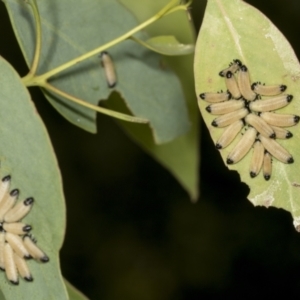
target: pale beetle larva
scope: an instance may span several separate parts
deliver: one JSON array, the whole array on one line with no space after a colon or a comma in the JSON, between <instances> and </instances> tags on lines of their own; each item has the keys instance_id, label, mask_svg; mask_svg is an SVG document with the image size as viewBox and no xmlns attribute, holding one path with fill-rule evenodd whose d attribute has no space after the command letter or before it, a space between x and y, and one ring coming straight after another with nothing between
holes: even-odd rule
<instances>
[{"instance_id":1,"label":"pale beetle larva","mask_svg":"<svg viewBox=\"0 0 300 300\"><path fill-rule=\"evenodd\" d=\"M35 240L28 234L33 228L29 225L20 221L30 212L34 202L34 198L30 197L22 201L17 201L20 192L17 188L9 192L11 181L11 176L9 175L4 177L0 182L0 269L5 271L7 279L13 284L15 285L19 284L19 276L29 282L34 281L26 261L28 259L33 258L41 262L48 262L49 260L48 256L35 244Z\"/></svg>"},{"instance_id":2,"label":"pale beetle larva","mask_svg":"<svg viewBox=\"0 0 300 300\"><path fill-rule=\"evenodd\" d=\"M232 164L236 163L243 159L253 147L253 152L249 170L250 177L253 178L257 176L262 168L265 180L270 180L272 171L272 156L278 161L289 164L295 162L290 152L278 143L276 139L289 139L293 137L293 133L283 127L292 127L300 122L300 117L292 114L285 114L274 112L288 105L293 100L293 95L287 94L282 94L287 90L287 85L281 84L266 85L258 81L251 84L249 69L238 59L234 59L228 67L219 72L219 76L224 77L224 83L228 92L216 92L202 93L198 96L203 100L212 104L206 107L206 111L214 115L219 115L212 121L211 125L218 128L224 128L223 132L216 143L216 148L221 150L228 146L239 136L242 129L247 123L250 127L243 134L238 142L230 152L227 158L227 163Z\"/></svg>"}]
</instances>

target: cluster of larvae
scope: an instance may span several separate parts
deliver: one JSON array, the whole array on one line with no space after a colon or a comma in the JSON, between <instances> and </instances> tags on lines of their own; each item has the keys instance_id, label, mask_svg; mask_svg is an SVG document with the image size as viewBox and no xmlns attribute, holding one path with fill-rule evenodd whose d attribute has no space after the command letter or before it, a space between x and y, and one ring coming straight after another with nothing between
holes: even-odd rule
<instances>
[{"instance_id":1,"label":"cluster of larvae","mask_svg":"<svg viewBox=\"0 0 300 300\"><path fill-rule=\"evenodd\" d=\"M16 285L20 282L18 279L19 275L27 281L34 281L25 259L33 258L41 262L48 262L49 260L48 256L36 246L36 241L29 233L32 228L31 226L20 222L29 212L31 210L34 200L32 197L28 198L23 201L17 201L19 193L18 189L9 190L11 180L11 176L5 176L0 182L0 269L5 271L7 278L12 284Z\"/></svg>"},{"instance_id":2,"label":"cluster of larvae","mask_svg":"<svg viewBox=\"0 0 300 300\"><path fill-rule=\"evenodd\" d=\"M225 83L227 88L227 92L207 93L201 93L200 98L212 104L205 108L209 113L219 116L213 120L212 125L216 127L227 127L216 143L216 148L220 150L228 146L238 135L246 124L247 129L227 157L227 164L233 164L239 162L250 150L253 146L253 152L250 167L250 176L253 178L257 176L262 168L265 180L270 180L272 169L272 156L281 162L289 164L294 162L292 155L282 146L277 141L277 139L289 139L294 135L285 128L296 125L299 121L300 117L296 115L275 113L274 111L284 107L292 101L293 96L284 93L288 86L282 84L270 85L261 84L261 82L255 82L251 84L248 68L242 64L240 60L236 59L230 63L229 67L221 71L219 75L225 79Z\"/></svg>"}]
</instances>

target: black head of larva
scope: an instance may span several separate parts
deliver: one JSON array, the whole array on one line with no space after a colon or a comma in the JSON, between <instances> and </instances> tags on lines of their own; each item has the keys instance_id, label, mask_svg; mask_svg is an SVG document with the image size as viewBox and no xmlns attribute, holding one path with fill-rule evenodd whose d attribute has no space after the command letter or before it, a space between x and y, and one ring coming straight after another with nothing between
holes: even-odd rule
<instances>
[{"instance_id":1,"label":"black head of larva","mask_svg":"<svg viewBox=\"0 0 300 300\"><path fill-rule=\"evenodd\" d=\"M232 98L232 94L227 90L226 94L227 93L228 100L230 100Z\"/></svg>"},{"instance_id":2,"label":"black head of larva","mask_svg":"<svg viewBox=\"0 0 300 300\"><path fill-rule=\"evenodd\" d=\"M299 116L295 115L294 118L294 123L297 124L299 122L300 118Z\"/></svg>"},{"instance_id":3,"label":"black head of larva","mask_svg":"<svg viewBox=\"0 0 300 300\"><path fill-rule=\"evenodd\" d=\"M250 173L250 177L253 178L255 178L257 175L257 173L251 171Z\"/></svg>"},{"instance_id":4,"label":"black head of larva","mask_svg":"<svg viewBox=\"0 0 300 300\"><path fill-rule=\"evenodd\" d=\"M24 200L24 204L25 206L29 206L29 205L33 204L34 200L34 198L30 197Z\"/></svg>"},{"instance_id":5,"label":"black head of larva","mask_svg":"<svg viewBox=\"0 0 300 300\"><path fill-rule=\"evenodd\" d=\"M289 130L286 134L286 139L288 139L292 137L293 137L293 135Z\"/></svg>"},{"instance_id":6,"label":"black head of larva","mask_svg":"<svg viewBox=\"0 0 300 300\"><path fill-rule=\"evenodd\" d=\"M235 59L232 61L240 67L242 66L242 63L239 59Z\"/></svg>"},{"instance_id":7,"label":"black head of larva","mask_svg":"<svg viewBox=\"0 0 300 300\"><path fill-rule=\"evenodd\" d=\"M28 232L31 231L32 227L30 225L26 225L22 228L24 232Z\"/></svg>"},{"instance_id":8,"label":"black head of larva","mask_svg":"<svg viewBox=\"0 0 300 300\"><path fill-rule=\"evenodd\" d=\"M218 127L218 125L216 121L214 119L211 124L212 126L217 127Z\"/></svg>"},{"instance_id":9,"label":"black head of larva","mask_svg":"<svg viewBox=\"0 0 300 300\"><path fill-rule=\"evenodd\" d=\"M198 96L202 99L205 100L205 93L202 93Z\"/></svg>"},{"instance_id":10,"label":"black head of larva","mask_svg":"<svg viewBox=\"0 0 300 300\"><path fill-rule=\"evenodd\" d=\"M224 77L224 73L225 72L221 71L219 72L219 76Z\"/></svg>"},{"instance_id":11,"label":"black head of larva","mask_svg":"<svg viewBox=\"0 0 300 300\"><path fill-rule=\"evenodd\" d=\"M251 88L254 92L256 85L260 84L258 82L254 82L251 86Z\"/></svg>"},{"instance_id":12,"label":"black head of larva","mask_svg":"<svg viewBox=\"0 0 300 300\"><path fill-rule=\"evenodd\" d=\"M6 182L11 180L11 177L12 176L8 175L2 178L2 182Z\"/></svg>"},{"instance_id":13,"label":"black head of larva","mask_svg":"<svg viewBox=\"0 0 300 300\"><path fill-rule=\"evenodd\" d=\"M274 139L276 138L276 134L274 133L272 133L269 137L269 138Z\"/></svg>"},{"instance_id":14,"label":"black head of larva","mask_svg":"<svg viewBox=\"0 0 300 300\"><path fill-rule=\"evenodd\" d=\"M280 91L283 92L287 89L287 86L285 85L280 85Z\"/></svg>"},{"instance_id":15,"label":"black head of larva","mask_svg":"<svg viewBox=\"0 0 300 300\"><path fill-rule=\"evenodd\" d=\"M50 260L48 256L44 255L46 256L42 256L44 257L40 258L40 261L44 263L49 262L49 260Z\"/></svg>"},{"instance_id":16,"label":"black head of larva","mask_svg":"<svg viewBox=\"0 0 300 300\"><path fill-rule=\"evenodd\" d=\"M243 66L240 66L241 71L246 72L248 71L247 67L245 65L241 65Z\"/></svg>"},{"instance_id":17,"label":"black head of larva","mask_svg":"<svg viewBox=\"0 0 300 300\"><path fill-rule=\"evenodd\" d=\"M293 157L289 157L291 158L288 158L287 163L290 164L294 163L294 161Z\"/></svg>"},{"instance_id":18,"label":"black head of larva","mask_svg":"<svg viewBox=\"0 0 300 300\"><path fill-rule=\"evenodd\" d=\"M2 221L0 224L0 232L4 232L3 223Z\"/></svg>"},{"instance_id":19,"label":"black head of larva","mask_svg":"<svg viewBox=\"0 0 300 300\"><path fill-rule=\"evenodd\" d=\"M233 73L230 71L229 70L226 74L226 78L232 78L233 77Z\"/></svg>"},{"instance_id":20,"label":"black head of larva","mask_svg":"<svg viewBox=\"0 0 300 300\"><path fill-rule=\"evenodd\" d=\"M10 192L10 196L17 197L19 194L19 190L18 189L14 189Z\"/></svg>"},{"instance_id":21,"label":"black head of larva","mask_svg":"<svg viewBox=\"0 0 300 300\"><path fill-rule=\"evenodd\" d=\"M234 162L232 159L228 158L227 157L227 162L226 160L227 164L233 164Z\"/></svg>"},{"instance_id":22,"label":"black head of larva","mask_svg":"<svg viewBox=\"0 0 300 300\"><path fill-rule=\"evenodd\" d=\"M286 99L288 103L292 101L293 97L292 95L287 95Z\"/></svg>"},{"instance_id":23,"label":"black head of larva","mask_svg":"<svg viewBox=\"0 0 300 300\"><path fill-rule=\"evenodd\" d=\"M222 150L222 145L218 143L215 145L216 149L220 150L221 148Z\"/></svg>"},{"instance_id":24,"label":"black head of larva","mask_svg":"<svg viewBox=\"0 0 300 300\"><path fill-rule=\"evenodd\" d=\"M29 282L32 282L33 281L33 277L31 276L27 277L24 277L25 280Z\"/></svg>"},{"instance_id":25,"label":"black head of larva","mask_svg":"<svg viewBox=\"0 0 300 300\"><path fill-rule=\"evenodd\" d=\"M207 112L211 113L211 109L210 105L205 108Z\"/></svg>"},{"instance_id":26,"label":"black head of larva","mask_svg":"<svg viewBox=\"0 0 300 300\"><path fill-rule=\"evenodd\" d=\"M108 55L108 52L106 51L102 51L99 56L101 57L105 55Z\"/></svg>"}]
</instances>

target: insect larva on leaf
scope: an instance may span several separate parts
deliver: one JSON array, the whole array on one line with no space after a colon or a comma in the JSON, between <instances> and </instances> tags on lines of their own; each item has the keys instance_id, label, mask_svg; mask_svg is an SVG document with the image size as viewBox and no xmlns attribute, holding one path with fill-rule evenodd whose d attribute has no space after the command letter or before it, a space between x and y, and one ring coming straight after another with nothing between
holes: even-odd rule
<instances>
[{"instance_id":1,"label":"insect larva on leaf","mask_svg":"<svg viewBox=\"0 0 300 300\"><path fill-rule=\"evenodd\" d=\"M242 96L236 80L232 72L230 71L229 70L226 74L225 79L225 83L228 90L231 94L234 99L240 99L241 97Z\"/></svg>"},{"instance_id":2,"label":"insect larva on leaf","mask_svg":"<svg viewBox=\"0 0 300 300\"><path fill-rule=\"evenodd\" d=\"M244 122L243 120L240 120L236 121L227 127L224 131L221 136L216 143L216 148L218 149L222 149L228 146L235 138L244 126Z\"/></svg>"},{"instance_id":3,"label":"insect larva on leaf","mask_svg":"<svg viewBox=\"0 0 300 300\"><path fill-rule=\"evenodd\" d=\"M114 64L111 57L108 53L108 52L105 51L100 54L102 62L102 66L104 67L107 83L109 88L114 88L117 82L117 78L115 70Z\"/></svg>"},{"instance_id":4,"label":"insect larva on leaf","mask_svg":"<svg viewBox=\"0 0 300 300\"><path fill-rule=\"evenodd\" d=\"M40 249L36 246L36 241L29 235L25 235L23 238L24 244L26 248L30 254L33 258L45 263L49 261L49 257Z\"/></svg>"},{"instance_id":5,"label":"insect larva on leaf","mask_svg":"<svg viewBox=\"0 0 300 300\"><path fill-rule=\"evenodd\" d=\"M266 150L264 154L263 165L263 175L266 181L267 179L267 182L270 178L272 173L272 159L270 154L269 154Z\"/></svg>"},{"instance_id":6,"label":"insect larva on leaf","mask_svg":"<svg viewBox=\"0 0 300 300\"><path fill-rule=\"evenodd\" d=\"M23 201L18 203L4 215L4 221L7 222L11 223L12 222L16 222L24 218L31 209L34 202L34 200L31 196Z\"/></svg>"},{"instance_id":7,"label":"insect larva on leaf","mask_svg":"<svg viewBox=\"0 0 300 300\"><path fill-rule=\"evenodd\" d=\"M18 275L16 265L15 263L13 250L9 243L5 243L4 248L4 258L5 270L7 278L12 284L17 285L19 284L18 277Z\"/></svg>"},{"instance_id":8,"label":"insect larva on leaf","mask_svg":"<svg viewBox=\"0 0 300 300\"><path fill-rule=\"evenodd\" d=\"M29 232L32 228L31 226L20 222L15 222L17 223L3 223L2 228L7 232L9 232L13 234L22 235Z\"/></svg>"},{"instance_id":9,"label":"insect larva on leaf","mask_svg":"<svg viewBox=\"0 0 300 300\"><path fill-rule=\"evenodd\" d=\"M3 270L5 269L4 260L4 252L5 238L5 234L4 232L0 232L0 269Z\"/></svg>"},{"instance_id":10,"label":"insect larva on leaf","mask_svg":"<svg viewBox=\"0 0 300 300\"><path fill-rule=\"evenodd\" d=\"M265 96L274 96L280 94L286 90L287 86L285 85L269 85L261 84L261 82L256 82L251 85L252 90L257 94Z\"/></svg>"},{"instance_id":11,"label":"insect larva on leaf","mask_svg":"<svg viewBox=\"0 0 300 300\"><path fill-rule=\"evenodd\" d=\"M295 125L300 121L300 116L284 114L279 114L271 112L282 108L289 104L293 100L293 95L281 94L287 89L287 85L267 85L256 82L251 85L249 70L238 60L234 60L228 67L218 74L224 78L227 89L227 93L201 93L199 98L211 103L213 103L205 108L210 114L220 115L211 122L212 126L221 128L227 127L220 136L216 143L216 149L222 149L228 146L236 137L246 123L250 126L238 142L235 145L227 157L227 164L233 164L239 162L248 152L253 145L253 153L249 171L252 178L258 175L262 168L265 180L270 180L272 169L272 156L284 163L293 163L294 160L291 154L274 139L290 139L293 135L291 132L281 127L287 127ZM265 99L260 96L270 96ZM238 72L235 78L234 72Z\"/></svg>"},{"instance_id":12,"label":"insect larva on leaf","mask_svg":"<svg viewBox=\"0 0 300 300\"><path fill-rule=\"evenodd\" d=\"M249 108L254 111L261 112L266 112L276 110L284 107L290 103L294 97L291 95L284 94L273 98L271 98L264 100L258 100L254 101L249 104Z\"/></svg>"},{"instance_id":13,"label":"insect larva on leaf","mask_svg":"<svg viewBox=\"0 0 300 300\"><path fill-rule=\"evenodd\" d=\"M241 100L230 100L228 101L219 103L215 103L210 105L206 107L206 110L210 113L215 115L226 114L235 111L244 107L245 107L245 102Z\"/></svg>"},{"instance_id":14,"label":"insect larva on leaf","mask_svg":"<svg viewBox=\"0 0 300 300\"><path fill-rule=\"evenodd\" d=\"M277 139L288 139L294 136L293 135L290 131L289 131L283 128L275 126L271 126L271 127L274 131Z\"/></svg>"},{"instance_id":15,"label":"insect larva on leaf","mask_svg":"<svg viewBox=\"0 0 300 300\"><path fill-rule=\"evenodd\" d=\"M264 153L264 148L261 142L257 139L254 144L253 148L253 152L251 161L250 166L250 174L251 178L252 178L256 177L259 173L261 169L263 163Z\"/></svg>"},{"instance_id":16,"label":"insect larva on leaf","mask_svg":"<svg viewBox=\"0 0 300 300\"><path fill-rule=\"evenodd\" d=\"M227 114L225 114L223 115L214 119L212 122L212 126L217 127L225 127L233 123L238 120L242 119L248 114L248 110L245 108L243 108Z\"/></svg>"},{"instance_id":17,"label":"insect larva on leaf","mask_svg":"<svg viewBox=\"0 0 300 300\"><path fill-rule=\"evenodd\" d=\"M282 146L279 143L272 139L267 138L261 135L259 137L265 149L273 156L280 161L287 164L290 164L294 162L294 160L291 154Z\"/></svg>"},{"instance_id":18,"label":"insect larva on leaf","mask_svg":"<svg viewBox=\"0 0 300 300\"><path fill-rule=\"evenodd\" d=\"M299 122L300 118L299 116L290 114L281 114L270 112L263 112L258 115L263 119L269 124L273 126L282 127L288 127L296 125Z\"/></svg>"},{"instance_id":19,"label":"insect larva on leaf","mask_svg":"<svg viewBox=\"0 0 300 300\"><path fill-rule=\"evenodd\" d=\"M33 280L33 278L31 274L27 264L26 261L15 253L14 254L13 259L14 259L18 273L20 274L22 278L29 282L32 282Z\"/></svg>"},{"instance_id":20,"label":"insect larva on leaf","mask_svg":"<svg viewBox=\"0 0 300 300\"><path fill-rule=\"evenodd\" d=\"M257 132L255 128L251 127L249 127L247 131L244 134L239 141L234 147L229 154L227 158L227 164L233 164L239 162L242 158L246 157L245 156L251 148L256 138Z\"/></svg>"},{"instance_id":21,"label":"insect larva on leaf","mask_svg":"<svg viewBox=\"0 0 300 300\"><path fill-rule=\"evenodd\" d=\"M254 127L259 133L269 138L275 138L276 136L274 131L271 127L270 125L269 125L262 119L256 115L249 113L245 118L245 122L250 125Z\"/></svg>"},{"instance_id":22,"label":"insect larva on leaf","mask_svg":"<svg viewBox=\"0 0 300 300\"><path fill-rule=\"evenodd\" d=\"M217 103L229 100L232 96L230 92L226 91L228 92L207 93L201 93L199 96L201 99L207 101L205 102L213 103Z\"/></svg>"},{"instance_id":23,"label":"insect larva on leaf","mask_svg":"<svg viewBox=\"0 0 300 300\"><path fill-rule=\"evenodd\" d=\"M25 260L33 257L41 262L45 262L49 261L48 256L36 246L32 238L28 236L28 232L33 228L29 225L28 225L19 221L26 216L31 209L34 202L34 198L30 197L16 204L17 197L19 196L19 189L14 189L9 193L9 189L11 178L10 176L5 176L0 182L0 269L5 270L6 276L10 282L16 285L19 283L18 278L18 274L27 281L32 281L33 279L27 264Z\"/></svg>"},{"instance_id":24,"label":"insect larva on leaf","mask_svg":"<svg viewBox=\"0 0 300 300\"><path fill-rule=\"evenodd\" d=\"M29 252L28 251L25 247L22 239L20 236L7 232L6 231L5 238L6 240L15 252L21 257L27 258L27 259L31 257Z\"/></svg>"},{"instance_id":25,"label":"insect larva on leaf","mask_svg":"<svg viewBox=\"0 0 300 300\"><path fill-rule=\"evenodd\" d=\"M16 201L18 196L19 196L19 191L18 189L14 189L8 194L6 194L0 204L0 221L3 221L3 218L6 213L13 207Z\"/></svg>"},{"instance_id":26,"label":"insect larva on leaf","mask_svg":"<svg viewBox=\"0 0 300 300\"><path fill-rule=\"evenodd\" d=\"M226 76L226 75L229 71L233 73L235 73L242 65L241 61L237 59L234 59L233 62L230 63L228 68L225 69L219 72L219 75L222 77Z\"/></svg>"},{"instance_id":27,"label":"insect larva on leaf","mask_svg":"<svg viewBox=\"0 0 300 300\"><path fill-rule=\"evenodd\" d=\"M240 90L241 93L246 100L251 101L255 100L257 96L253 91L251 88L250 81L250 76L247 67L244 65L243 64L240 68L240 69L237 76L238 86Z\"/></svg>"},{"instance_id":28,"label":"insect larva on leaf","mask_svg":"<svg viewBox=\"0 0 300 300\"><path fill-rule=\"evenodd\" d=\"M11 176L9 175L4 177L3 177L2 181L0 183L0 203L1 203L9 189L11 178Z\"/></svg>"}]
</instances>

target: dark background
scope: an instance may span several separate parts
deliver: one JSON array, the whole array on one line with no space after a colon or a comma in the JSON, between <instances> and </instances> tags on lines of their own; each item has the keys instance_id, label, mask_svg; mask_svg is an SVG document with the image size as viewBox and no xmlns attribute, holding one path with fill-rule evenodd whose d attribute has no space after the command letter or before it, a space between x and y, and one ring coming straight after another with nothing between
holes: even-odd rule
<instances>
[{"instance_id":1,"label":"dark background","mask_svg":"<svg viewBox=\"0 0 300 300\"><path fill-rule=\"evenodd\" d=\"M112 119L98 114L98 135L92 135L68 123L46 101L38 89L31 89L37 108L48 129L61 168L67 205L67 230L65 242L61 252L61 263L63 275L91 299L157 300L225 299L274 297L284 295L286 299L300 294L300 236L293 227L291 215L285 211L273 208L254 207L246 198L248 191L247 186L239 182L239 176L225 167L203 124L201 134L200 198L197 204L191 204L187 195L171 175L129 139ZM253 0L248 2L256 7L269 17L288 39L300 57L299 29L300 0L277 1ZM0 3L0 54L13 64L21 75L26 75L27 69L10 27L4 5ZM197 30L201 24L206 1L195 0L192 9Z\"/></svg>"}]
</instances>

